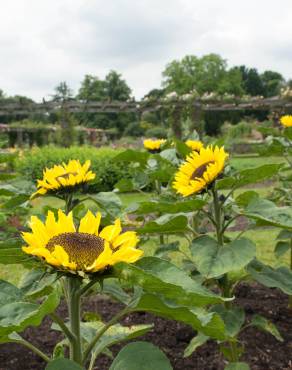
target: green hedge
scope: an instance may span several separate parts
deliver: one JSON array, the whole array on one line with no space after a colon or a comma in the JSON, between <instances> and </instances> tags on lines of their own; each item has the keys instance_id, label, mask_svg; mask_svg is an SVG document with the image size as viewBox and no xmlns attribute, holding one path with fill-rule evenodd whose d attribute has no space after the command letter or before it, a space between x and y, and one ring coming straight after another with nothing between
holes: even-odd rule
<instances>
[{"instance_id":1,"label":"green hedge","mask_svg":"<svg viewBox=\"0 0 292 370\"><path fill-rule=\"evenodd\" d=\"M67 162L71 159L79 159L82 164L89 158L91 161L91 168L94 173L96 173L96 178L89 187L89 191L93 193L103 191L112 191L115 183L124 178L130 178L131 176L129 167L124 163L113 162L112 160L121 150L109 148L97 148L85 146L83 147L78 147L62 148L50 146L30 150L26 152L23 158L17 161L16 165L16 169L25 179L35 181L38 179L42 178L42 173L44 168L53 166L62 162Z\"/></svg>"}]
</instances>

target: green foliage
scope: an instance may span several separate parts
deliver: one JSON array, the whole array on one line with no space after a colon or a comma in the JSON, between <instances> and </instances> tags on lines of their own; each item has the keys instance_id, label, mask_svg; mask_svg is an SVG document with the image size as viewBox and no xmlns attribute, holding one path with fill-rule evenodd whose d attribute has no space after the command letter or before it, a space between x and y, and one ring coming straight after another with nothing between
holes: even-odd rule
<instances>
[{"instance_id":1,"label":"green foliage","mask_svg":"<svg viewBox=\"0 0 292 370\"><path fill-rule=\"evenodd\" d=\"M159 126L157 126L149 129L145 132L145 136L151 138L156 138L161 139L166 138L167 134L167 132L166 128Z\"/></svg>"},{"instance_id":2,"label":"green foliage","mask_svg":"<svg viewBox=\"0 0 292 370\"><path fill-rule=\"evenodd\" d=\"M135 342L129 344L120 351L115 359L112 364L109 370L147 370L151 369L168 370L172 370L172 366L167 358L164 353L152 344L145 342Z\"/></svg>"},{"instance_id":3,"label":"green foliage","mask_svg":"<svg viewBox=\"0 0 292 370\"><path fill-rule=\"evenodd\" d=\"M124 131L124 135L128 136L139 137L143 136L145 131L138 122L132 122L128 124Z\"/></svg>"},{"instance_id":4,"label":"green foliage","mask_svg":"<svg viewBox=\"0 0 292 370\"><path fill-rule=\"evenodd\" d=\"M60 163L69 161L71 159L79 159L82 164L88 159L91 159L91 168L94 173L96 173L96 178L89 186L89 192L109 191L113 189L115 184L120 178L129 178L131 172L128 166L119 162L113 162L112 159L120 152L109 148L103 148L97 149L90 147L79 147L61 148L50 146L26 152L25 157L17 162L17 169L22 176L28 180L33 180L34 182L38 179L42 178L43 169Z\"/></svg>"}]
</instances>

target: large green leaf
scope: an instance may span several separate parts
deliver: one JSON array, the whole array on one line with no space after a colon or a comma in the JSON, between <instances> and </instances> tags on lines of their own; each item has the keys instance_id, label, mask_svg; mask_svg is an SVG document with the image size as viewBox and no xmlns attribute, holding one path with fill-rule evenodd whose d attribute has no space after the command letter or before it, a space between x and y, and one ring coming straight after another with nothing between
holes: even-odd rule
<instances>
[{"instance_id":1,"label":"large green leaf","mask_svg":"<svg viewBox=\"0 0 292 370\"><path fill-rule=\"evenodd\" d=\"M278 258L280 257L289 251L290 251L291 247L291 245L290 241L285 241L281 240L279 241L278 241L275 247L274 252L275 256Z\"/></svg>"},{"instance_id":2,"label":"large green leaf","mask_svg":"<svg viewBox=\"0 0 292 370\"><path fill-rule=\"evenodd\" d=\"M184 306L195 307L224 301L223 298L211 292L190 278L186 272L180 269L168 261L155 257L145 257L133 264L127 264L123 262L116 264L113 268L113 274L117 277L142 287L146 291L150 293L158 293L165 297L170 299Z\"/></svg>"},{"instance_id":3,"label":"large green leaf","mask_svg":"<svg viewBox=\"0 0 292 370\"><path fill-rule=\"evenodd\" d=\"M150 343L144 342L135 342L129 344L122 349L118 354L114 360L109 370L151 370L149 369L158 370L172 370L172 367L169 361L163 352L157 347Z\"/></svg>"},{"instance_id":4,"label":"large green leaf","mask_svg":"<svg viewBox=\"0 0 292 370\"><path fill-rule=\"evenodd\" d=\"M16 301L5 304L0 307L0 336L4 336L9 334L13 332L20 332L24 330L27 326L39 326L45 316L55 310L59 303L59 297L58 292L54 291L40 304L31 303L22 301Z\"/></svg>"},{"instance_id":5,"label":"large green leaf","mask_svg":"<svg viewBox=\"0 0 292 370\"><path fill-rule=\"evenodd\" d=\"M50 274L46 273L42 270L32 269L22 276L19 287L23 293L28 297L34 298L39 297L43 297L41 296L47 295L53 291L56 285L57 274Z\"/></svg>"},{"instance_id":6,"label":"large green leaf","mask_svg":"<svg viewBox=\"0 0 292 370\"><path fill-rule=\"evenodd\" d=\"M194 200L166 202L164 201L154 201L144 202L138 203L128 209L129 212L138 214L159 213L166 213L170 214L194 212L200 209L204 206L206 202L200 199L194 199Z\"/></svg>"},{"instance_id":7,"label":"large green leaf","mask_svg":"<svg viewBox=\"0 0 292 370\"><path fill-rule=\"evenodd\" d=\"M241 171L236 174L236 183L235 185L237 188L249 184L261 182L267 179L271 179L274 175L278 174L280 168L284 165L280 164L267 164L261 166L249 169L245 169Z\"/></svg>"},{"instance_id":8,"label":"large green leaf","mask_svg":"<svg viewBox=\"0 0 292 370\"><path fill-rule=\"evenodd\" d=\"M213 310L220 315L220 316L224 322L226 330L226 335L231 338L236 336L240 331L245 321L245 313L243 309L244 308L234 306L230 308L226 308L222 305L217 305L212 308L212 310Z\"/></svg>"},{"instance_id":9,"label":"large green leaf","mask_svg":"<svg viewBox=\"0 0 292 370\"><path fill-rule=\"evenodd\" d=\"M255 257L256 251L255 245L249 239L243 238L235 240L232 242L220 247L216 240L206 235L193 240L193 241L190 247L190 258L194 263L198 271L207 278L217 277L228 272L242 269Z\"/></svg>"},{"instance_id":10,"label":"large green leaf","mask_svg":"<svg viewBox=\"0 0 292 370\"><path fill-rule=\"evenodd\" d=\"M189 357L197 348L206 343L209 338L209 337L201 333L197 333L199 334L197 335L193 338L185 349L184 352L184 356L182 357Z\"/></svg>"},{"instance_id":11,"label":"large green leaf","mask_svg":"<svg viewBox=\"0 0 292 370\"><path fill-rule=\"evenodd\" d=\"M23 295L21 291L15 286L6 281L2 280L0 280L0 306L2 306L9 303L17 301L21 299Z\"/></svg>"},{"instance_id":12,"label":"large green leaf","mask_svg":"<svg viewBox=\"0 0 292 370\"><path fill-rule=\"evenodd\" d=\"M226 339L224 322L218 314L214 313L210 313L201 308L196 310L188 307L184 307L183 305L170 300L165 300L160 296L148 293L143 293L143 294L131 309L134 311L147 311L159 316L183 322L193 327L193 329L202 333L207 336L221 340Z\"/></svg>"},{"instance_id":13,"label":"large green leaf","mask_svg":"<svg viewBox=\"0 0 292 370\"><path fill-rule=\"evenodd\" d=\"M254 219L258 221L260 225L268 225L273 226L290 229L292 230L292 207L278 207L272 202L268 200L264 199L256 199L250 202L247 207L244 211L244 215L250 218Z\"/></svg>"},{"instance_id":14,"label":"large green leaf","mask_svg":"<svg viewBox=\"0 0 292 370\"><path fill-rule=\"evenodd\" d=\"M116 193L112 192L101 192L99 193L91 196L90 198L102 209L113 217L115 217L119 215L121 211L122 203L119 197Z\"/></svg>"},{"instance_id":15,"label":"large green leaf","mask_svg":"<svg viewBox=\"0 0 292 370\"><path fill-rule=\"evenodd\" d=\"M278 340L282 342L284 340L283 339L280 333L275 325L264 317L260 315L255 315L252 317L251 324L251 325L255 326L258 328L271 334Z\"/></svg>"},{"instance_id":16,"label":"large green leaf","mask_svg":"<svg viewBox=\"0 0 292 370\"><path fill-rule=\"evenodd\" d=\"M292 271L285 267L280 267L275 269L256 260L254 260L249 264L247 269L250 274L255 280L264 285L271 288L278 288L284 292L285 294L292 295Z\"/></svg>"},{"instance_id":17,"label":"large green leaf","mask_svg":"<svg viewBox=\"0 0 292 370\"><path fill-rule=\"evenodd\" d=\"M9 239L0 243L0 264L26 264L30 265L32 263L32 259L26 254L22 251L21 246L24 243L18 238L16 239Z\"/></svg>"},{"instance_id":18,"label":"large green leaf","mask_svg":"<svg viewBox=\"0 0 292 370\"><path fill-rule=\"evenodd\" d=\"M133 325L129 327L117 324L112 326L105 332L97 343L93 350L99 353L103 351L104 349L113 345L120 342L134 339L147 333L154 326L150 324L146 325ZM101 322L89 322L85 323L82 323L82 335L88 344L93 340L97 332L103 328L104 324Z\"/></svg>"},{"instance_id":19,"label":"large green leaf","mask_svg":"<svg viewBox=\"0 0 292 370\"><path fill-rule=\"evenodd\" d=\"M119 154L115 157L114 156L113 160L119 162L123 161L128 162L134 162L141 163L139 164L143 167L146 166L148 159L150 156L151 155L147 152L138 151L130 149L128 149Z\"/></svg>"},{"instance_id":20,"label":"large green leaf","mask_svg":"<svg viewBox=\"0 0 292 370\"><path fill-rule=\"evenodd\" d=\"M175 216L170 214L166 214L153 221L152 221L148 223L142 227L137 230L137 233L142 234L147 234L166 233L171 234L176 233L180 233L186 230L188 224L188 220L186 216L182 215Z\"/></svg>"},{"instance_id":21,"label":"large green leaf","mask_svg":"<svg viewBox=\"0 0 292 370\"><path fill-rule=\"evenodd\" d=\"M10 209L21 205L29 200L30 196L26 194L20 194L13 197L9 199L9 200L2 204L2 207L8 209Z\"/></svg>"},{"instance_id":22,"label":"large green leaf","mask_svg":"<svg viewBox=\"0 0 292 370\"><path fill-rule=\"evenodd\" d=\"M46 370L85 370L84 368L77 364L77 363L65 358L58 358L48 363L48 364L45 369Z\"/></svg>"}]
</instances>

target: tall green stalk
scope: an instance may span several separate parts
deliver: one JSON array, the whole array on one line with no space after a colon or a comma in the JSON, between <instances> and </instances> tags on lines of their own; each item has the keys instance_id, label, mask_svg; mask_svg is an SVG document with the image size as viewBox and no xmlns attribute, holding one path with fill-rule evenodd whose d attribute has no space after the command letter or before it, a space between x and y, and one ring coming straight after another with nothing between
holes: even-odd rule
<instances>
[{"instance_id":1,"label":"tall green stalk","mask_svg":"<svg viewBox=\"0 0 292 370\"><path fill-rule=\"evenodd\" d=\"M80 313L80 291L81 281L76 277L67 277L67 288L68 306L70 329L75 338L70 341L70 359L74 361L79 364L82 364L82 349L80 327L81 316Z\"/></svg>"},{"instance_id":2,"label":"tall green stalk","mask_svg":"<svg viewBox=\"0 0 292 370\"><path fill-rule=\"evenodd\" d=\"M214 184L211 190L213 197L214 218L215 224L216 234L217 240L219 247L217 248L222 248L224 245L224 233L225 229L224 226L223 202L220 201L217 191ZM230 298L232 294L231 291L231 285L228 279L228 275L226 272L218 281L218 285L222 293L223 297ZM236 363L239 359L235 338L228 341L230 349L231 361ZM232 303L229 301L225 301L224 305L226 309L230 309L232 307Z\"/></svg>"}]
</instances>

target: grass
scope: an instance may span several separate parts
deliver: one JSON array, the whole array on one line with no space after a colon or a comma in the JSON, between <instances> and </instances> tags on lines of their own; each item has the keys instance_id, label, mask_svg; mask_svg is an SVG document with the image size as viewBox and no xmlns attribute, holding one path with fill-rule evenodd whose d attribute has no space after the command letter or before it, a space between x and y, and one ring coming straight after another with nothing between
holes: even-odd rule
<instances>
[{"instance_id":1,"label":"grass","mask_svg":"<svg viewBox=\"0 0 292 370\"><path fill-rule=\"evenodd\" d=\"M258 167L268 163L271 164L286 163L285 159L284 158L280 156L276 156L266 157L255 155L243 155L241 156L232 156L230 160L231 165L237 170L241 170L249 168Z\"/></svg>"}]
</instances>

